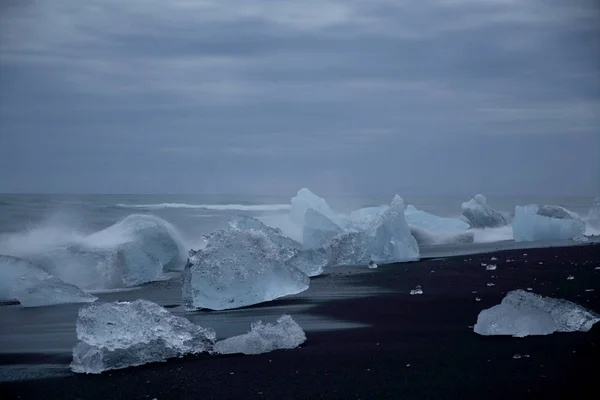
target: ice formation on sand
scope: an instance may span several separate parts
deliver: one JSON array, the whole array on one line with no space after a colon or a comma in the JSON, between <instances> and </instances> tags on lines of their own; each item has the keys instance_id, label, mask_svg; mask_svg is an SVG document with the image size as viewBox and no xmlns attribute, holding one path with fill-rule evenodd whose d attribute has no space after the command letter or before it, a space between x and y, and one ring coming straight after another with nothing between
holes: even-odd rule
<instances>
[{"instance_id":1,"label":"ice formation on sand","mask_svg":"<svg viewBox=\"0 0 600 400\"><path fill-rule=\"evenodd\" d=\"M75 286L63 282L59 279L45 272L35 265L29 262L16 257L0 255L0 301L19 301L23 307L34 307L45 306L68 303L82 303L95 301L97 298L84 292Z\"/></svg>"},{"instance_id":2,"label":"ice formation on sand","mask_svg":"<svg viewBox=\"0 0 600 400\"><path fill-rule=\"evenodd\" d=\"M537 214L548 217L558 219L580 219L576 213L570 211L565 208L560 206L550 205L542 205L538 207Z\"/></svg>"},{"instance_id":3,"label":"ice formation on sand","mask_svg":"<svg viewBox=\"0 0 600 400\"><path fill-rule=\"evenodd\" d=\"M313 209L308 209L305 214L304 218L303 235L303 243L306 248L310 249L323 247L331 241L338 234L342 233L342 229L323 214Z\"/></svg>"},{"instance_id":4,"label":"ice formation on sand","mask_svg":"<svg viewBox=\"0 0 600 400\"><path fill-rule=\"evenodd\" d=\"M48 272L66 282L85 289L109 289L134 286L161 279L165 269L182 269L185 264L185 252L172 226L162 219L148 215L132 215L105 229L81 238L66 245L57 247L39 254L28 255L28 258L39 264Z\"/></svg>"},{"instance_id":5,"label":"ice formation on sand","mask_svg":"<svg viewBox=\"0 0 600 400\"><path fill-rule=\"evenodd\" d=\"M296 348L306 341L306 337L302 328L288 315L283 315L278 319L276 324L264 324L260 321L252 323L250 331L245 334L225 339L220 341L215 344L214 349L216 353L225 354L241 353L249 355L265 353L281 349L292 349Z\"/></svg>"},{"instance_id":6,"label":"ice formation on sand","mask_svg":"<svg viewBox=\"0 0 600 400\"><path fill-rule=\"evenodd\" d=\"M546 297L522 290L515 290L508 293L500 304L488 309L481 311L474 327L474 332L483 335L508 335L516 337L522 337L530 335L547 335L556 332L572 332L579 331L588 332L596 322L600 321L599 315L576 304L565 300Z\"/></svg>"},{"instance_id":7,"label":"ice formation on sand","mask_svg":"<svg viewBox=\"0 0 600 400\"><path fill-rule=\"evenodd\" d=\"M469 224L459 219L440 217L418 209L412 205L408 205L405 210L405 214L407 222L410 225L425 229L429 231L463 231L469 229Z\"/></svg>"},{"instance_id":8,"label":"ice formation on sand","mask_svg":"<svg viewBox=\"0 0 600 400\"><path fill-rule=\"evenodd\" d=\"M489 228L500 227L508 224L507 219L502 214L488 206L485 196L478 194L472 199L462 204L463 215L469 222L472 228Z\"/></svg>"},{"instance_id":9,"label":"ice formation on sand","mask_svg":"<svg viewBox=\"0 0 600 400\"><path fill-rule=\"evenodd\" d=\"M402 198L395 196L388 210L377 216L373 222L363 230L342 233L334 238L328 247L329 257L329 265L335 266L346 265L366 265L371 261L381 264L419 260L419 249L416 241L409 229L404 214L404 204Z\"/></svg>"},{"instance_id":10,"label":"ice formation on sand","mask_svg":"<svg viewBox=\"0 0 600 400\"><path fill-rule=\"evenodd\" d=\"M301 244L286 236L279 229L275 229L267 226L260 221L254 218L243 216L238 216L230 221L230 226L234 228L245 230L251 230L264 233L273 243L285 247L288 251L289 258L286 259L286 263L291 266L296 267L310 277L317 276L323 272L323 268L327 263L327 255L324 248L310 249L305 249Z\"/></svg>"},{"instance_id":11,"label":"ice formation on sand","mask_svg":"<svg viewBox=\"0 0 600 400\"><path fill-rule=\"evenodd\" d=\"M118 369L160 361L188 354L196 354L204 352L212 352L216 337L213 330L200 327L181 317L174 316L161 306L146 300L137 300L133 302L118 302L93 305L80 309L76 326L77 336L79 341L73 350L73 360L70 368L75 372L96 374L108 370Z\"/></svg>"},{"instance_id":12,"label":"ice formation on sand","mask_svg":"<svg viewBox=\"0 0 600 400\"><path fill-rule=\"evenodd\" d=\"M517 241L532 241L547 240L568 239L583 235L585 228L584 222L578 219L573 219L571 215L567 214L559 214L564 218L555 218L542 215L539 214L539 207L536 205L528 205L526 206L516 206L515 215L512 223L514 238ZM558 215L554 209L553 215Z\"/></svg>"},{"instance_id":13,"label":"ice formation on sand","mask_svg":"<svg viewBox=\"0 0 600 400\"><path fill-rule=\"evenodd\" d=\"M274 243L263 231L236 229L216 231L208 237L207 248L190 252L190 257L184 271L183 299L186 309L198 309L203 308L217 310L237 308L269 301L281 297L302 292L309 288L309 276L287 262L296 255L294 250Z\"/></svg>"}]
</instances>

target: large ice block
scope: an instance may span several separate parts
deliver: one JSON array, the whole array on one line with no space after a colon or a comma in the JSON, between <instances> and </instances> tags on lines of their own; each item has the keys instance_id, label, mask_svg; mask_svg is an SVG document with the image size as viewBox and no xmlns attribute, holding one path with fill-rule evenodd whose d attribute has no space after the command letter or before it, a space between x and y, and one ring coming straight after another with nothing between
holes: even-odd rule
<instances>
[{"instance_id":1,"label":"large ice block","mask_svg":"<svg viewBox=\"0 0 600 400\"><path fill-rule=\"evenodd\" d=\"M287 264L297 268L310 277L316 276L321 274L325 265L327 264L327 257L325 249L321 248L309 249L305 249L301 243L297 242L286 236L280 230L269 227L257 219L245 216L240 216L233 218L230 222L230 226L234 228L250 230L264 233L273 243L282 246L288 250L289 258L285 260Z\"/></svg>"},{"instance_id":2,"label":"large ice block","mask_svg":"<svg viewBox=\"0 0 600 400\"><path fill-rule=\"evenodd\" d=\"M567 215L561 214L564 218L553 218L538 214L539 208L537 205L528 205L526 206L516 206L515 212L515 216L512 223L514 238L517 241L532 241L549 240L568 239L583 235L585 228L585 223L578 219L572 219Z\"/></svg>"},{"instance_id":3,"label":"large ice block","mask_svg":"<svg viewBox=\"0 0 600 400\"><path fill-rule=\"evenodd\" d=\"M303 243L306 249L311 249L323 247L329 243L336 235L342 233L342 229L323 214L313 209L308 209L305 214L305 220L303 228Z\"/></svg>"},{"instance_id":4,"label":"large ice block","mask_svg":"<svg viewBox=\"0 0 600 400\"><path fill-rule=\"evenodd\" d=\"M252 323L250 331L245 334L225 339L216 343L214 349L216 353L225 354L229 354L240 353L249 355L265 353L281 349L293 349L299 346L306 341L306 336L302 328L288 315L283 315L278 319L276 324L264 324L260 321Z\"/></svg>"},{"instance_id":5,"label":"large ice block","mask_svg":"<svg viewBox=\"0 0 600 400\"><path fill-rule=\"evenodd\" d=\"M596 322L600 321L599 315L576 304L569 301L547 297L543 297L537 294L518 289L508 293L500 304L488 309L481 311L474 326L474 332L483 335L508 335L516 337L523 337L531 335L547 335L556 332L572 332L579 331L588 332Z\"/></svg>"},{"instance_id":6,"label":"large ice block","mask_svg":"<svg viewBox=\"0 0 600 400\"><path fill-rule=\"evenodd\" d=\"M295 250L276 244L262 231L238 229L216 231L208 237L206 248L192 252L184 271L183 298L186 309L205 309L219 310L243 307L268 301L281 297L302 292L309 287L308 275L286 262L296 255Z\"/></svg>"},{"instance_id":7,"label":"large ice block","mask_svg":"<svg viewBox=\"0 0 600 400\"><path fill-rule=\"evenodd\" d=\"M192 323L185 318L174 316L165 309L154 303L146 300L137 300L133 302L118 302L93 305L83 308L79 312L76 326L77 336L79 341L73 350L73 360L70 367L74 372L98 374L104 371L142 365L188 354L196 354L204 352L212 352L216 336L212 329L206 329Z\"/></svg>"},{"instance_id":8,"label":"large ice block","mask_svg":"<svg viewBox=\"0 0 600 400\"><path fill-rule=\"evenodd\" d=\"M419 260L419 250L417 242L411 233L405 218L403 201L399 196L395 196L389 208L384 212L378 215L372 223L364 229L342 233L333 239L328 249L329 255L329 265L335 266L342 265L367 265L371 260L378 264Z\"/></svg>"},{"instance_id":9,"label":"large ice block","mask_svg":"<svg viewBox=\"0 0 600 400\"><path fill-rule=\"evenodd\" d=\"M85 292L77 287L66 283L42 270L34 264L16 257L0 255L0 301L18 301L24 307L34 307L45 306L68 303L83 303L96 301L97 298Z\"/></svg>"},{"instance_id":10,"label":"large ice block","mask_svg":"<svg viewBox=\"0 0 600 400\"><path fill-rule=\"evenodd\" d=\"M473 243L475 235L472 231L454 231L447 232L443 231L439 232L432 232L417 226L409 225L411 233L416 240L419 246L424 245L456 244L466 244Z\"/></svg>"},{"instance_id":11,"label":"large ice block","mask_svg":"<svg viewBox=\"0 0 600 400\"><path fill-rule=\"evenodd\" d=\"M588 223L592 227L596 229L600 229L600 197L599 197L594 200L592 207L589 212L588 217Z\"/></svg>"},{"instance_id":12,"label":"large ice block","mask_svg":"<svg viewBox=\"0 0 600 400\"><path fill-rule=\"evenodd\" d=\"M463 215L469 222L472 228L490 228L503 226L508 224L508 221L502 214L488 206L485 196L478 194L472 199L462 204Z\"/></svg>"},{"instance_id":13,"label":"large ice block","mask_svg":"<svg viewBox=\"0 0 600 400\"><path fill-rule=\"evenodd\" d=\"M458 231L463 231L469 229L469 224L459 219L442 217L437 216L418 209L412 205L408 205L405 211L405 216L408 224L414 226L433 232Z\"/></svg>"}]
</instances>

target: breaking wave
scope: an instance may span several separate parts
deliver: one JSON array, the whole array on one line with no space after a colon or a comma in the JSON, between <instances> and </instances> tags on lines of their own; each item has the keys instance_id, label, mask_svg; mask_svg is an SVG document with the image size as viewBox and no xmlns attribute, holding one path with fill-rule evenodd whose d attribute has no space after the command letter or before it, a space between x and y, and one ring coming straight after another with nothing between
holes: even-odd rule
<instances>
[{"instance_id":1,"label":"breaking wave","mask_svg":"<svg viewBox=\"0 0 600 400\"><path fill-rule=\"evenodd\" d=\"M292 206L289 204L280 204L258 205L228 204L196 204L174 203L160 203L158 204L117 204L116 207L121 208L146 210L173 209L201 209L219 211L226 211L230 210L237 211L254 211L258 212L271 211L280 211L289 210Z\"/></svg>"}]
</instances>

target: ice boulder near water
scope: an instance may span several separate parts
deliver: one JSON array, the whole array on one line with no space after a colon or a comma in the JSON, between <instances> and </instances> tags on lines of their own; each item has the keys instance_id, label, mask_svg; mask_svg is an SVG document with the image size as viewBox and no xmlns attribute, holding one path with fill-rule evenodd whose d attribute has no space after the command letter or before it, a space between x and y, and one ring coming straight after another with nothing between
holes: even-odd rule
<instances>
[{"instance_id":1,"label":"ice boulder near water","mask_svg":"<svg viewBox=\"0 0 600 400\"><path fill-rule=\"evenodd\" d=\"M260 354L282 349L292 349L296 348L306 341L306 335L302 328L288 315L283 315L278 319L276 324L264 324L260 321L252 323L250 331L245 334L225 339L216 343L214 349L216 353L223 354L231 354L240 353L249 355Z\"/></svg>"},{"instance_id":2,"label":"ice boulder near water","mask_svg":"<svg viewBox=\"0 0 600 400\"><path fill-rule=\"evenodd\" d=\"M419 259L419 250L417 242L411 233L405 218L403 200L399 196L395 196L389 208L384 212L378 215L372 223L364 229L342 233L334 238L328 247L329 257L329 265L335 266L346 265L367 265L371 260L379 264L399 262L414 261Z\"/></svg>"},{"instance_id":3,"label":"ice boulder near water","mask_svg":"<svg viewBox=\"0 0 600 400\"><path fill-rule=\"evenodd\" d=\"M534 204L525 206L516 206L515 212L515 216L512 223L514 238L517 241L531 241L569 239L583 235L585 228L585 223L579 219L574 219L570 213L557 211L561 207L549 209L548 206L542 208L544 215L540 215L540 207ZM553 215L558 217L551 217L545 215Z\"/></svg>"},{"instance_id":4,"label":"ice boulder near water","mask_svg":"<svg viewBox=\"0 0 600 400\"><path fill-rule=\"evenodd\" d=\"M456 244L466 244L473 243L475 238L474 232L470 231L439 232L432 232L417 226L409 225L410 231L413 236L416 240L419 246L424 245Z\"/></svg>"},{"instance_id":5,"label":"ice boulder near water","mask_svg":"<svg viewBox=\"0 0 600 400\"><path fill-rule=\"evenodd\" d=\"M297 268L310 277L321 275L324 267L327 263L327 256L325 248L305 249L303 245L284 235L281 230L270 227L255 218L244 216L237 216L230 221L230 226L235 229L250 230L264 233L270 241L287 249L289 257L285 260L286 264ZM309 210L306 215L310 214L314 210Z\"/></svg>"},{"instance_id":6,"label":"ice boulder near water","mask_svg":"<svg viewBox=\"0 0 600 400\"><path fill-rule=\"evenodd\" d=\"M464 231L469 229L469 224L459 219L442 217L434 215L418 209L412 205L407 205L405 212L405 216L408 224L430 231L438 232L441 231L445 232L450 231Z\"/></svg>"},{"instance_id":7,"label":"ice boulder near water","mask_svg":"<svg viewBox=\"0 0 600 400\"><path fill-rule=\"evenodd\" d=\"M491 228L504 226L508 224L508 221L502 214L488 206L485 196L478 194L472 199L462 204L463 216L469 221L471 228Z\"/></svg>"},{"instance_id":8,"label":"ice boulder near water","mask_svg":"<svg viewBox=\"0 0 600 400\"><path fill-rule=\"evenodd\" d=\"M547 335L556 332L572 332L579 331L588 332L596 322L600 321L600 316L597 314L569 301L547 297L543 297L537 294L521 290L515 290L508 293L500 304L488 309L481 311L474 326L474 332L483 335L508 335L516 337L523 337L531 335Z\"/></svg>"},{"instance_id":9,"label":"ice boulder near water","mask_svg":"<svg viewBox=\"0 0 600 400\"><path fill-rule=\"evenodd\" d=\"M35 307L46 306L69 303L82 303L93 302L98 299L75 286L68 284L53 276L47 273L34 264L16 257L0 255L0 301L18 301L24 307Z\"/></svg>"},{"instance_id":10,"label":"ice boulder near water","mask_svg":"<svg viewBox=\"0 0 600 400\"><path fill-rule=\"evenodd\" d=\"M146 300L137 300L133 302L118 302L93 305L80 309L76 325L77 337L79 341L73 350L73 360L70 367L74 372L98 374L104 371L137 366L153 362L164 361L170 358L213 351L216 335L212 329L206 329L192 323L185 318L174 316L165 309L154 303Z\"/></svg>"},{"instance_id":11,"label":"ice boulder near water","mask_svg":"<svg viewBox=\"0 0 600 400\"><path fill-rule=\"evenodd\" d=\"M219 310L237 308L269 301L288 295L299 293L309 288L309 276L286 262L296 255L294 250L274 243L265 232L232 228L215 232L208 237L208 243L206 248L190 253L190 257L184 271L183 299L186 309L206 309Z\"/></svg>"}]
</instances>

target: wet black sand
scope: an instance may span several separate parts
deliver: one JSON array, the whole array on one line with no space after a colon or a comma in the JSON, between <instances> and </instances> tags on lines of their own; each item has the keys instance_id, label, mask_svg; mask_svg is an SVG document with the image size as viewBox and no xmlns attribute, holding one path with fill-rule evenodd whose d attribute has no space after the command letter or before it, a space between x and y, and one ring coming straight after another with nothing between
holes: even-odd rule
<instances>
[{"instance_id":1,"label":"wet black sand","mask_svg":"<svg viewBox=\"0 0 600 400\"><path fill-rule=\"evenodd\" d=\"M254 356L198 356L91 376L69 374L65 377L1 383L2 398L45 399L242 399L255 398L286 399L331 398L348 399L545 398L595 398L598 391L596 378L600 369L600 323L587 333L564 333L541 337L514 338L506 337L480 337L471 328L480 310L499 303L507 291L518 288L531 288L537 293L571 300L600 313L600 269L600 245L574 247L518 250L386 266L376 270L354 269L337 269L321 279L325 282L381 287L385 293L355 299L343 298L321 302L309 312L333 319L369 324L365 328L307 333L308 341L299 349ZM0 357L0 365L23 363L67 363L69 358L65 357L4 355ZM411 297L409 291L419 283L425 294ZM301 300L291 298L277 301L285 313L285 306ZM486 271L481 263L497 263L497 271ZM519 359L513 359L514 354L524 355Z\"/></svg>"}]
</instances>

